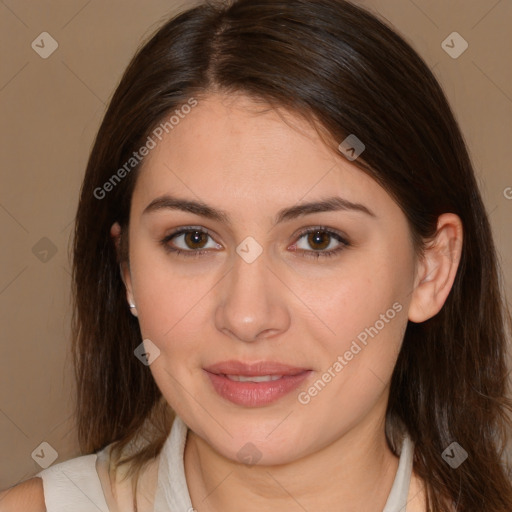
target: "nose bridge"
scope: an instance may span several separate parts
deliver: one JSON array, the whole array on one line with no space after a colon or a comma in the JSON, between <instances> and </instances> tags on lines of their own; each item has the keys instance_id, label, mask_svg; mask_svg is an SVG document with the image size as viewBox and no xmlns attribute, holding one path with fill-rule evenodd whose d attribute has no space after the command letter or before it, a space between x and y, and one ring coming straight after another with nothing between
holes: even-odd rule
<instances>
[{"instance_id":1,"label":"nose bridge","mask_svg":"<svg viewBox=\"0 0 512 512\"><path fill-rule=\"evenodd\" d=\"M238 246L234 255L232 269L226 277L216 309L215 318L217 328L227 334L243 341L254 341L258 339L275 335L289 327L289 317L284 295L277 280L268 267L270 263L267 255L256 241L249 237Z\"/></svg>"}]
</instances>

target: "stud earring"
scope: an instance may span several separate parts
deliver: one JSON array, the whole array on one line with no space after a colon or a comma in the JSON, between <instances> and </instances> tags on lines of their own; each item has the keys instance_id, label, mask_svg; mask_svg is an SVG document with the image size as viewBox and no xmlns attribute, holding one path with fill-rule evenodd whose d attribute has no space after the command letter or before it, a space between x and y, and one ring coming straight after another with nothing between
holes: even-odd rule
<instances>
[{"instance_id":1,"label":"stud earring","mask_svg":"<svg viewBox=\"0 0 512 512\"><path fill-rule=\"evenodd\" d=\"M136 309L136 305L132 303L129 303L129 305L130 311L133 316L138 317L138 314Z\"/></svg>"}]
</instances>

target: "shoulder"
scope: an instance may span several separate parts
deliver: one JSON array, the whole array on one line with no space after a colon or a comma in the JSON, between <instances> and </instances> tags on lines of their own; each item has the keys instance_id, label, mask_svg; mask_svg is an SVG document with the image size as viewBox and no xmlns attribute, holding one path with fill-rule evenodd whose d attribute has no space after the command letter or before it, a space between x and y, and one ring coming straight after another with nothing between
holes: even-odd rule
<instances>
[{"instance_id":1,"label":"shoulder","mask_svg":"<svg viewBox=\"0 0 512 512\"><path fill-rule=\"evenodd\" d=\"M97 512L108 512L102 485L96 469L97 453L88 455L79 456L51 466L39 472L36 476L42 478L44 493L44 499L47 509L52 512L68 512L72 510L76 512L81 512L93 510Z\"/></svg>"},{"instance_id":2,"label":"shoulder","mask_svg":"<svg viewBox=\"0 0 512 512\"><path fill-rule=\"evenodd\" d=\"M47 512L45 504L43 485L42 479L38 477L34 477L13 487L0 492L0 512L16 512L22 510L26 512Z\"/></svg>"}]
</instances>

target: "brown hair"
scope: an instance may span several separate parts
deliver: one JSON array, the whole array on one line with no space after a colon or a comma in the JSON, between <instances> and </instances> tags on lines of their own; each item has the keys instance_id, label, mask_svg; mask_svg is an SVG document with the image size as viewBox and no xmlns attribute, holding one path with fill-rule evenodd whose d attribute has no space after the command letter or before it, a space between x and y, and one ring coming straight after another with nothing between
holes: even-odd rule
<instances>
[{"instance_id":1,"label":"brown hair","mask_svg":"<svg viewBox=\"0 0 512 512\"><path fill-rule=\"evenodd\" d=\"M143 465L159 453L168 434L173 416L148 369L132 353L142 340L137 320L129 312L118 262L126 260L128 239L124 234L119 254L109 236L110 226L117 220L126 235L132 194L141 163L137 165L100 200L96 191L129 160L163 118L193 98L200 98L217 91L246 94L273 107L282 107L305 118L323 133L334 152L348 134L355 134L367 145L363 155L352 162L378 182L391 195L406 215L419 255L425 241L435 234L437 217L451 211L461 218L464 230L462 255L455 282L442 310L434 317L420 324L409 322L392 379L386 422L389 444L394 447L399 424L404 424L415 444L414 469L426 484L428 510L439 512L454 506L460 512L503 512L512 510L512 487L503 458L511 427L508 373L506 365L506 329L510 319L499 283L499 272L492 234L462 135L440 86L422 59L401 37L370 13L344 0L242 0L231 2L208 2L188 10L167 22L135 55L112 98L91 153L81 191L75 229L73 277L74 307L73 326L77 389L77 418L80 446L88 454L113 443L114 468L127 463L130 475L138 475ZM467 460L455 470L442 459L441 454L455 440L470 454ZM155 426L144 442L127 455L126 449L144 434L147 424Z\"/></svg>"}]
</instances>

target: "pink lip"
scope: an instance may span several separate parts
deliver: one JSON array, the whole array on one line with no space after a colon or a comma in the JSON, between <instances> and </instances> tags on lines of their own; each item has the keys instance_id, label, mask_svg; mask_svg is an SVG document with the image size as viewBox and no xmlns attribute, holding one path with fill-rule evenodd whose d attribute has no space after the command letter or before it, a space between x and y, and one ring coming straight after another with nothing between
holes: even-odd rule
<instances>
[{"instance_id":1,"label":"pink lip","mask_svg":"<svg viewBox=\"0 0 512 512\"><path fill-rule=\"evenodd\" d=\"M264 362L247 364L236 361L226 361L204 369L212 384L214 389L219 395L235 404L250 407L256 407L266 405L273 402L286 395L295 389L311 374L312 370L290 366L272 362ZM229 379L226 375L258 376L267 375L282 375L283 377L277 380L264 382L240 382Z\"/></svg>"}]
</instances>

